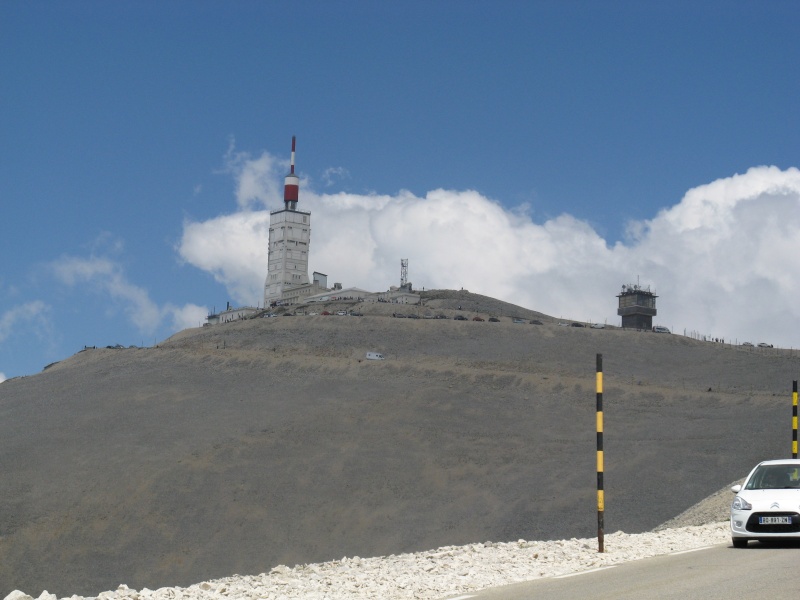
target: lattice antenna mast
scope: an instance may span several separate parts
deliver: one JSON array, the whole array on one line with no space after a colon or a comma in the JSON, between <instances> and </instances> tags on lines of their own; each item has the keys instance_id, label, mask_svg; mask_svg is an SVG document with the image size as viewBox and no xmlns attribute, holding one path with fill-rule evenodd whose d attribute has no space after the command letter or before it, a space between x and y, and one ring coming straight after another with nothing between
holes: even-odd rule
<instances>
[{"instance_id":1,"label":"lattice antenna mast","mask_svg":"<svg viewBox=\"0 0 800 600\"><path fill-rule=\"evenodd\" d=\"M401 287L406 286L408 278L408 259L401 259Z\"/></svg>"}]
</instances>

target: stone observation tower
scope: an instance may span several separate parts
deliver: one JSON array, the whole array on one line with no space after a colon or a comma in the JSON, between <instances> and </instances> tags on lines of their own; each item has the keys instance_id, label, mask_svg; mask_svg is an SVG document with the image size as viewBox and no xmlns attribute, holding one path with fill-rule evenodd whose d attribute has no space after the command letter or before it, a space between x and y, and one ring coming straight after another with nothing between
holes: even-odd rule
<instances>
[{"instance_id":1,"label":"stone observation tower","mask_svg":"<svg viewBox=\"0 0 800 600\"><path fill-rule=\"evenodd\" d=\"M297 301L300 295L307 295L310 291L308 270L310 239L310 212L297 211L299 195L299 178L295 173L295 136L292 140L291 163L290 173L285 177L284 198L284 208L270 212L268 259L268 272L265 283L264 306L283 301Z\"/></svg>"},{"instance_id":2,"label":"stone observation tower","mask_svg":"<svg viewBox=\"0 0 800 600\"><path fill-rule=\"evenodd\" d=\"M622 317L622 328L628 328L650 330L652 327L652 318L657 314L656 307L656 294L650 291L649 286L643 288L637 284L622 285L622 292L617 296L619 300L619 305L617 313Z\"/></svg>"}]
</instances>

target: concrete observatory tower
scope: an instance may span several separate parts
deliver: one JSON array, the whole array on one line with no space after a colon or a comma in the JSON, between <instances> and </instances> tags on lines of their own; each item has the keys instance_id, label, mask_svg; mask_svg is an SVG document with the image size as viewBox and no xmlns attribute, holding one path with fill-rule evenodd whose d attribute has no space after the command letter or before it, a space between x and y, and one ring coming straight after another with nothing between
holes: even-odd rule
<instances>
[{"instance_id":1,"label":"concrete observatory tower","mask_svg":"<svg viewBox=\"0 0 800 600\"><path fill-rule=\"evenodd\" d=\"M310 242L310 212L297 211L299 196L299 178L295 173L295 149L296 139L293 135L292 140L290 173L285 177L284 196L284 208L270 212L268 260L268 272L265 283L264 306L268 307L272 303L292 298L302 291L297 289L297 294L292 294L292 288L302 288L307 295L309 288L308 266Z\"/></svg>"}]
</instances>

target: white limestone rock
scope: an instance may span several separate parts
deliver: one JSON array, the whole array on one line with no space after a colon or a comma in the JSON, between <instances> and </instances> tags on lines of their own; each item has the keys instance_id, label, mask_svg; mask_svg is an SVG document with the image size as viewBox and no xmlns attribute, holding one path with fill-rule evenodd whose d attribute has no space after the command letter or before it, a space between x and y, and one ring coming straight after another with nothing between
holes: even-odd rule
<instances>
[{"instance_id":1,"label":"white limestone rock","mask_svg":"<svg viewBox=\"0 0 800 600\"><path fill-rule=\"evenodd\" d=\"M4 600L33 600L32 597L19 590L14 590L6 596Z\"/></svg>"}]
</instances>

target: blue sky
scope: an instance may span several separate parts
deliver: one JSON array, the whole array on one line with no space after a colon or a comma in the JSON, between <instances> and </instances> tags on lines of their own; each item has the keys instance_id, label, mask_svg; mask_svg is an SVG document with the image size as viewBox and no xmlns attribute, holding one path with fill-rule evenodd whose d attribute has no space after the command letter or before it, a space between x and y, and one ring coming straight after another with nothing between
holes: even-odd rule
<instances>
[{"instance_id":1,"label":"blue sky","mask_svg":"<svg viewBox=\"0 0 800 600\"><path fill-rule=\"evenodd\" d=\"M418 288L465 288L566 318L617 323L616 296L622 284L639 281L659 293L659 321L675 330L798 347L800 207L800 84L797 77L799 12L794 2L314 2L29 2L0 0L0 186L3 262L0 272L0 379L30 374L89 345L151 345L188 326L197 326L213 308L259 303L265 271L268 210L278 208L293 135L297 135L297 170L302 179L300 206L313 212L310 269L328 273L331 281L379 291L399 282L399 258L409 258L409 278Z\"/></svg>"}]
</instances>

